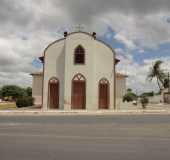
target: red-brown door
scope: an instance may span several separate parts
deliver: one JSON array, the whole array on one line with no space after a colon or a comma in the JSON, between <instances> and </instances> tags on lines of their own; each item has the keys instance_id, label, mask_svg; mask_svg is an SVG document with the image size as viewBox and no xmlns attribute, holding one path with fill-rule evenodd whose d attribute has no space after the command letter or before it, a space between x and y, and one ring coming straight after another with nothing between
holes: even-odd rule
<instances>
[{"instance_id":1,"label":"red-brown door","mask_svg":"<svg viewBox=\"0 0 170 160\"><path fill-rule=\"evenodd\" d=\"M86 94L85 91L85 81L73 81L72 84L72 109L85 109L85 97L86 99L85 94Z\"/></svg>"},{"instance_id":2,"label":"red-brown door","mask_svg":"<svg viewBox=\"0 0 170 160\"><path fill-rule=\"evenodd\" d=\"M59 83L57 79L53 79L49 81L49 108L52 109L58 109L59 107Z\"/></svg>"},{"instance_id":3,"label":"red-brown door","mask_svg":"<svg viewBox=\"0 0 170 160\"><path fill-rule=\"evenodd\" d=\"M99 109L108 109L109 107L109 85L107 81L100 81L99 84Z\"/></svg>"}]
</instances>

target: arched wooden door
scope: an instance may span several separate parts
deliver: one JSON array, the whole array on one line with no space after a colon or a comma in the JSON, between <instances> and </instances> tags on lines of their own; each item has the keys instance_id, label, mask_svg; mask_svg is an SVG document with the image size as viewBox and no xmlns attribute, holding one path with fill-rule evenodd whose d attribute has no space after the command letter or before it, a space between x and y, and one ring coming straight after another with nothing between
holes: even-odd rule
<instances>
[{"instance_id":1,"label":"arched wooden door","mask_svg":"<svg viewBox=\"0 0 170 160\"><path fill-rule=\"evenodd\" d=\"M72 109L85 109L86 101L86 82L85 78L82 74L78 74L75 76L74 77L72 81L72 91L71 106Z\"/></svg>"},{"instance_id":2,"label":"arched wooden door","mask_svg":"<svg viewBox=\"0 0 170 160\"><path fill-rule=\"evenodd\" d=\"M52 109L59 109L59 80L56 78L51 78L49 81L49 108Z\"/></svg>"},{"instance_id":3,"label":"arched wooden door","mask_svg":"<svg viewBox=\"0 0 170 160\"><path fill-rule=\"evenodd\" d=\"M109 109L109 95L110 97L109 92L110 94L109 87L109 81L106 79L104 78L100 80L99 83L99 109Z\"/></svg>"}]
</instances>

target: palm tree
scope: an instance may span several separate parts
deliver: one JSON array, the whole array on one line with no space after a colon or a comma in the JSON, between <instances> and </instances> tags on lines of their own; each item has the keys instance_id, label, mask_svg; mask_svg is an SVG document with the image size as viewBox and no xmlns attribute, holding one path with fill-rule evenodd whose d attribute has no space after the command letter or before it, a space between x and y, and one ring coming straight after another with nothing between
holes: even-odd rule
<instances>
[{"instance_id":1,"label":"palm tree","mask_svg":"<svg viewBox=\"0 0 170 160\"><path fill-rule=\"evenodd\" d=\"M169 88L169 80L166 78L164 81L164 88Z\"/></svg>"},{"instance_id":2,"label":"palm tree","mask_svg":"<svg viewBox=\"0 0 170 160\"><path fill-rule=\"evenodd\" d=\"M161 91L164 84L164 81L165 75L163 71L160 67L163 62L159 60L157 61L156 61L150 69L149 73L147 77L149 81L152 81L155 77L157 82L157 83L160 90Z\"/></svg>"},{"instance_id":3,"label":"palm tree","mask_svg":"<svg viewBox=\"0 0 170 160\"><path fill-rule=\"evenodd\" d=\"M164 87L164 88L168 88L170 91L170 73L168 72L169 73L165 76L164 81L164 85L163 83Z\"/></svg>"}]
</instances>

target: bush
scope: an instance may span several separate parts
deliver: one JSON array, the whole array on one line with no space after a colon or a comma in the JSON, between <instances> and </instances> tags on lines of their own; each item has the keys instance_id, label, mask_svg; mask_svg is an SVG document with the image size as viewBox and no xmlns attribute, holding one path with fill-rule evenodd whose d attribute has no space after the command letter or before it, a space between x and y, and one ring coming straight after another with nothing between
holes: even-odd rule
<instances>
[{"instance_id":1,"label":"bush","mask_svg":"<svg viewBox=\"0 0 170 160\"><path fill-rule=\"evenodd\" d=\"M154 92L144 92L146 93L142 93L141 96L142 97L153 97L154 96Z\"/></svg>"},{"instance_id":2,"label":"bush","mask_svg":"<svg viewBox=\"0 0 170 160\"><path fill-rule=\"evenodd\" d=\"M27 87L26 90L27 96L32 96L32 88L31 87Z\"/></svg>"},{"instance_id":3,"label":"bush","mask_svg":"<svg viewBox=\"0 0 170 160\"><path fill-rule=\"evenodd\" d=\"M0 98L2 98L2 89L0 87Z\"/></svg>"},{"instance_id":4,"label":"bush","mask_svg":"<svg viewBox=\"0 0 170 160\"><path fill-rule=\"evenodd\" d=\"M134 100L137 100L137 95L131 92L127 93L123 96L123 102L128 101L126 102L130 102Z\"/></svg>"},{"instance_id":5,"label":"bush","mask_svg":"<svg viewBox=\"0 0 170 160\"><path fill-rule=\"evenodd\" d=\"M23 98L19 98L16 100L16 104L18 108L31 106L34 105L34 98L32 97L21 97Z\"/></svg>"},{"instance_id":6,"label":"bush","mask_svg":"<svg viewBox=\"0 0 170 160\"><path fill-rule=\"evenodd\" d=\"M141 108L146 109L147 104L149 103L149 99L146 97L141 97L141 101L140 99L142 106L143 107Z\"/></svg>"}]
</instances>

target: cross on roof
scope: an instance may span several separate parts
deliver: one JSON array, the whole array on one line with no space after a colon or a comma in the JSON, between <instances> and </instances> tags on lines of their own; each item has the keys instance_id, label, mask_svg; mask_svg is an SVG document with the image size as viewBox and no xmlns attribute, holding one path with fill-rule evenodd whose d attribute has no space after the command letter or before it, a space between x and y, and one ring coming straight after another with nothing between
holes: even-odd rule
<instances>
[{"instance_id":1,"label":"cross on roof","mask_svg":"<svg viewBox=\"0 0 170 160\"><path fill-rule=\"evenodd\" d=\"M82 31L84 29L83 25L80 24L75 27L77 31Z\"/></svg>"}]
</instances>

